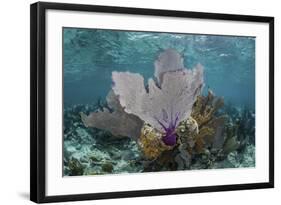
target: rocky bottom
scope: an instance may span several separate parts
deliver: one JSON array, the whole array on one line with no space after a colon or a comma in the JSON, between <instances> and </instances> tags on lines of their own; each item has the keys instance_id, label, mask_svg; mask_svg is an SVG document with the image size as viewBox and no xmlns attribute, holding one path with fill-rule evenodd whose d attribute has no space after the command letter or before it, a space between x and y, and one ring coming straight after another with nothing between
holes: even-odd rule
<instances>
[{"instance_id":1,"label":"rocky bottom","mask_svg":"<svg viewBox=\"0 0 281 205\"><path fill-rule=\"evenodd\" d=\"M109 133L98 129L90 128L86 128L81 121L79 113L81 112L88 113L99 108L99 104L95 105L75 105L64 110L64 145L63 168L65 176L92 175L108 174L127 173L135 173L153 171L146 168L149 162L143 156L143 154L138 145L137 142L128 138L116 138ZM243 147L230 152L222 156L218 156L217 151L214 155L212 152L197 155L193 158L189 169L192 170L205 169L255 167L255 149L254 140L247 140L243 145ZM234 117L240 116L239 114L243 110L231 108ZM161 169L158 171L165 171L165 168Z\"/></svg>"}]
</instances>

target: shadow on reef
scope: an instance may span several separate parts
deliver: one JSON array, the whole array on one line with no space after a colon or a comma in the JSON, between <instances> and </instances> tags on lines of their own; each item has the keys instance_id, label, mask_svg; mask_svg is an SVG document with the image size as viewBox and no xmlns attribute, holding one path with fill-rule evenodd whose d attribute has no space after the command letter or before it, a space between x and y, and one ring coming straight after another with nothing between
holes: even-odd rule
<instances>
[{"instance_id":1,"label":"shadow on reef","mask_svg":"<svg viewBox=\"0 0 281 205\"><path fill-rule=\"evenodd\" d=\"M225 105L222 98L216 97L210 90L207 96L199 96L193 106L191 117L187 120L181 122L177 128L176 133L178 137L177 144L172 148L165 145L157 136L157 131L147 124L144 124L141 131L141 135L137 141L127 137L118 137L114 136L109 132L95 128L88 128L84 126L79 114L82 112L88 114L93 111L102 110L108 108L108 103L99 101L93 105L75 105L64 110L64 175L74 176L81 175L93 175L115 173L128 173L183 170L208 169L222 168L251 167L255 167L255 115L252 110L245 108L242 109L229 104Z\"/></svg>"}]
</instances>

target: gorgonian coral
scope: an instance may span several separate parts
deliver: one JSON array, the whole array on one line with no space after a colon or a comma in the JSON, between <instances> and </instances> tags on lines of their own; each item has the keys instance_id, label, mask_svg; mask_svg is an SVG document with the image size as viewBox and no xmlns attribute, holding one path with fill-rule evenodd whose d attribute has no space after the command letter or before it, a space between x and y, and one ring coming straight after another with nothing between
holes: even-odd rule
<instances>
[{"instance_id":1,"label":"gorgonian coral","mask_svg":"<svg viewBox=\"0 0 281 205\"><path fill-rule=\"evenodd\" d=\"M221 149L223 145L224 141L224 137L223 133L224 129L224 125L226 117L225 115L215 116L215 114L219 109L223 107L224 103L223 98L215 96L213 92L209 88L207 96L198 96L196 101L194 104L191 116L195 119L198 124L199 129L199 133L195 137L196 144L196 149L198 153L203 152L206 147L210 146L216 149Z\"/></svg>"},{"instance_id":2,"label":"gorgonian coral","mask_svg":"<svg viewBox=\"0 0 281 205\"><path fill-rule=\"evenodd\" d=\"M166 145L173 146L176 144L177 140L176 129L180 122L186 119L190 116L194 102L201 91L203 84L203 67L199 64L192 70L188 70L181 65L183 61L177 52L171 49L169 49L162 53L155 64L156 68L155 73L157 81L153 79L149 79L147 88L145 87L144 78L140 74L127 72L112 72L113 86L113 91L119 98L120 103L126 113L136 115L142 120L150 125L154 128L163 133L163 141ZM167 62L170 66L166 66Z\"/></svg>"},{"instance_id":3,"label":"gorgonian coral","mask_svg":"<svg viewBox=\"0 0 281 205\"><path fill-rule=\"evenodd\" d=\"M105 110L92 113L88 116L81 113L82 122L88 127L94 127L110 131L114 135L128 136L135 139L141 135L140 131L143 123L147 123L159 132L163 134L162 139L165 144L169 146L174 146L177 142L176 129L180 122L189 118L194 103L197 97L200 93L203 85L203 67L199 64L192 70L184 68L182 56L176 51L172 49L168 49L159 55L158 59L154 62L155 68L155 79L149 79L147 87L145 86L143 76L137 73L123 72L112 72L113 87L107 98L108 104L114 111Z\"/></svg>"},{"instance_id":4,"label":"gorgonian coral","mask_svg":"<svg viewBox=\"0 0 281 205\"><path fill-rule=\"evenodd\" d=\"M175 71L184 69L183 60L182 56L177 52L173 49L167 49L159 55L157 59L154 63L155 68L154 75L156 79L159 84L162 84L163 80L163 74L169 71Z\"/></svg>"},{"instance_id":5,"label":"gorgonian coral","mask_svg":"<svg viewBox=\"0 0 281 205\"><path fill-rule=\"evenodd\" d=\"M86 127L93 127L109 131L116 136L128 136L136 140L140 135L143 124L142 120L140 120L137 116L124 112L124 110L121 106L118 99L114 93L110 91L107 97L107 103L111 111L105 108L97 112L93 112L88 116L83 113L80 113L82 121Z\"/></svg>"}]
</instances>

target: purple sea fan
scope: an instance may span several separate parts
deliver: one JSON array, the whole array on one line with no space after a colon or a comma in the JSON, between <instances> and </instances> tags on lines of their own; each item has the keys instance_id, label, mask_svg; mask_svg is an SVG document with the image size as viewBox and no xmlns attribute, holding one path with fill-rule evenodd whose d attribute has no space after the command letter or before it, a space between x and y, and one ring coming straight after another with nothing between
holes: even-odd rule
<instances>
[{"instance_id":1,"label":"purple sea fan","mask_svg":"<svg viewBox=\"0 0 281 205\"><path fill-rule=\"evenodd\" d=\"M143 124L142 120L141 120L136 116L125 112L119 103L118 99L112 91L110 91L107 97L107 101L108 105L114 111L112 112L104 108L104 111L92 112L88 116L83 113L80 113L82 121L86 127L93 127L109 131L112 135L117 136L126 136L136 140L140 135Z\"/></svg>"},{"instance_id":2,"label":"purple sea fan","mask_svg":"<svg viewBox=\"0 0 281 205\"><path fill-rule=\"evenodd\" d=\"M179 123L189 117L191 113L193 104L200 93L203 85L203 67L199 64L192 70L186 69L181 66L183 61L181 57L173 49L169 49L160 55L158 61L155 65L157 70L155 74L159 82L152 79L148 79L148 87L146 90L144 83L144 77L138 74L127 72L113 72L112 77L114 85L112 89L117 96L119 96L120 105L123 107L125 112L138 116L139 118L164 134L163 141L166 145L172 146L176 144L177 137L175 131ZM169 65L176 65L169 70L165 62L170 62Z\"/></svg>"},{"instance_id":3,"label":"purple sea fan","mask_svg":"<svg viewBox=\"0 0 281 205\"><path fill-rule=\"evenodd\" d=\"M161 84L163 80L163 74L169 71L175 71L184 69L183 59L181 55L176 50L169 48L171 49L167 49L159 55L157 59L155 60L154 65L155 68L154 75L157 80L158 83Z\"/></svg>"}]
</instances>

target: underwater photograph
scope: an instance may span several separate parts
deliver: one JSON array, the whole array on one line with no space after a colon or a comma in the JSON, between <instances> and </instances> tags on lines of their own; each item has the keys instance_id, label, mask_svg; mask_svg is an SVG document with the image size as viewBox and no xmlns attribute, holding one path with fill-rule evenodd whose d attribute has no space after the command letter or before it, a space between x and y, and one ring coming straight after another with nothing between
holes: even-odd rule
<instances>
[{"instance_id":1,"label":"underwater photograph","mask_svg":"<svg viewBox=\"0 0 281 205\"><path fill-rule=\"evenodd\" d=\"M238 169L255 167L255 37L247 36L235 36L200 34L155 32L63 27L63 35L63 143L63 176L99 175L189 170L203 170L233 168Z\"/></svg>"}]
</instances>

